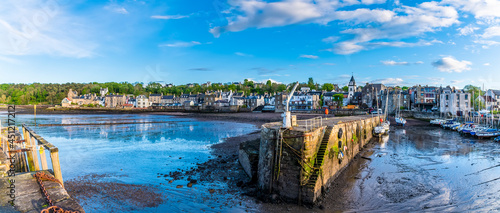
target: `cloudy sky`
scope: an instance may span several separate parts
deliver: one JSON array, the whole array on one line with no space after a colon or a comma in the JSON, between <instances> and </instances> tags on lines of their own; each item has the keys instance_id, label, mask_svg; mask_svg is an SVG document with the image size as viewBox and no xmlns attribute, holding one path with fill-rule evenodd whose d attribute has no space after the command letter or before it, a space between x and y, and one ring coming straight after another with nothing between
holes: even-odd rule
<instances>
[{"instance_id":1,"label":"cloudy sky","mask_svg":"<svg viewBox=\"0 0 500 213\"><path fill-rule=\"evenodd\" d=\"M76 0L4 0L0 6L0 83L65 82L99 82L118 81L139 82L162 81L177 84L192 83L241 81L246 78L258 81L270 79L280 82L306 81L310 76L320 83L333 83L346 84L352 73L359 84L381 82L390 85L413 85L417 84L462 86L470 84L500 89L500 0L453 0L431 1L375 0L213 0L153 1L131 0L94 1Z\"/></svg>"}]
</instances>

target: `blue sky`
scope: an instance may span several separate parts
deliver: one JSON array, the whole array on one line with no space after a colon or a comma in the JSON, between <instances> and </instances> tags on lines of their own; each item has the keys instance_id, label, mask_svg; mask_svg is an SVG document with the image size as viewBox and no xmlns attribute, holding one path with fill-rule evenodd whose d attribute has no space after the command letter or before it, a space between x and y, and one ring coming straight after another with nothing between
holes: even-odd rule
<instances>
[{"instance_id":1,"label":"blue sky","mask_svg":"<svg viewBox=\"0 0 500 213\"><path fill-rule=\"evenodd\" d=\"M500 61L500 1L484 0L405 1L386 0L281 0L265 1L261 0L153 1L129 0L122 1L46 0L7 0L0 5L0 83L29 83L102 82L117 81L139 82L162 81L175 84L241 81L246 78L258 81L272 80L287 83L297 81L305 82L310 76L320 83L335 83L346 85L352 72L358 84L375 83L412 86L416 84L464 86L470 84L500 89Z\"/></svg>"}]
</instances>

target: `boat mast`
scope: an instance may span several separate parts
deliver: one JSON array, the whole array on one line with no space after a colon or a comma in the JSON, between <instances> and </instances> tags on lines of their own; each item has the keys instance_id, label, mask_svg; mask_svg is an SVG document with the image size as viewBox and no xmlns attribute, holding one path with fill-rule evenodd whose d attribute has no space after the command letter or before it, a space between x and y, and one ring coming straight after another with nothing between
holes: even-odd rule
<instances>
[{"instance_id":1,"label":"boat mast","mask_svg":"<svg viewBox=\"0 0 500 213\"><path fill-rule=\"evenodd\" d=\"M378 92L377 89L375 89L376 93L375 95L376 97L377 110L376 108L378 119L380 119L379 108L378 96Z\"/></svg>"},{"instance_id":2,"label":"boat mast","mask_svg":"<svg viewBox=\"0 0 500 213\"><path fill-rule=\"evenodd\" d=\"M398 111L397 117L401 118L400 111L401 105L400 107L401 103L401 89L399 95L398 100L398 104L397 113Z\"/></svg>"},{"instance_id":3,"label":"boat mast","mask_svg":"<svg viewBox=\"0 0 500 213\"><path fill-rule=\"evenodd\" d=\"M385 110L384 115L387 122L388 118L387 120L388 117L388 113L387 115L388 111L387 113L388 109L388 103L389 89L387 89L386 102Z\"/></svg>"}]
</instances>

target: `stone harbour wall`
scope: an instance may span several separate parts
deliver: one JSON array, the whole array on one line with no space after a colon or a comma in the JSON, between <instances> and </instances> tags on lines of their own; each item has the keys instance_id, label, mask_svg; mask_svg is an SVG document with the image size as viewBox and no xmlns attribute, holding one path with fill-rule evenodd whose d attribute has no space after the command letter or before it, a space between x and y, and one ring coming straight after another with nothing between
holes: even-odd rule
<instances>
[{"instance_id":1,"label":"stone harbour wall","mask_svg":"<svg viewBox=\"0 0 500 213\"><path fill-rule=\"evenodd\" d=\"M284 129L280 127L281 123L266 124L262 126L258 168L258 188L267 194L278 194L284 201L293 202L314 203L321 195L326 188L331 185L342 171L372 137L372 129L379 124L379 117L359 116L346 121L341 121L337 118L323 121L323 126L307 131L299 127L290 129ZM324 137L326 137L327 128L332 129L327 141L325 155L318 155ZM339 159L339 151L344 154L343 159ZM314 166L316 161L323 163ZM324 156L322 162L318 156Z\"/></svg>"}]
</instances>

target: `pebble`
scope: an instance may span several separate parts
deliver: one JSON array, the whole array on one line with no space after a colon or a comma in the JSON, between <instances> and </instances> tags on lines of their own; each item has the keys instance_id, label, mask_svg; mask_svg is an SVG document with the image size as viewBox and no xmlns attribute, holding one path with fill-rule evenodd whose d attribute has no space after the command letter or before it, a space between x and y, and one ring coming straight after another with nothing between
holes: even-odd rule
<instances>
[{"instance_id":1,"label":"pebble","mask_svg":"<svg viewBox=\"0 0 500 213\"><path fill-rule=\"evenodd\" d=\"M176 188L182 188L184 186L182 185L177 185Z\"/></svg>"}]
</instances>

